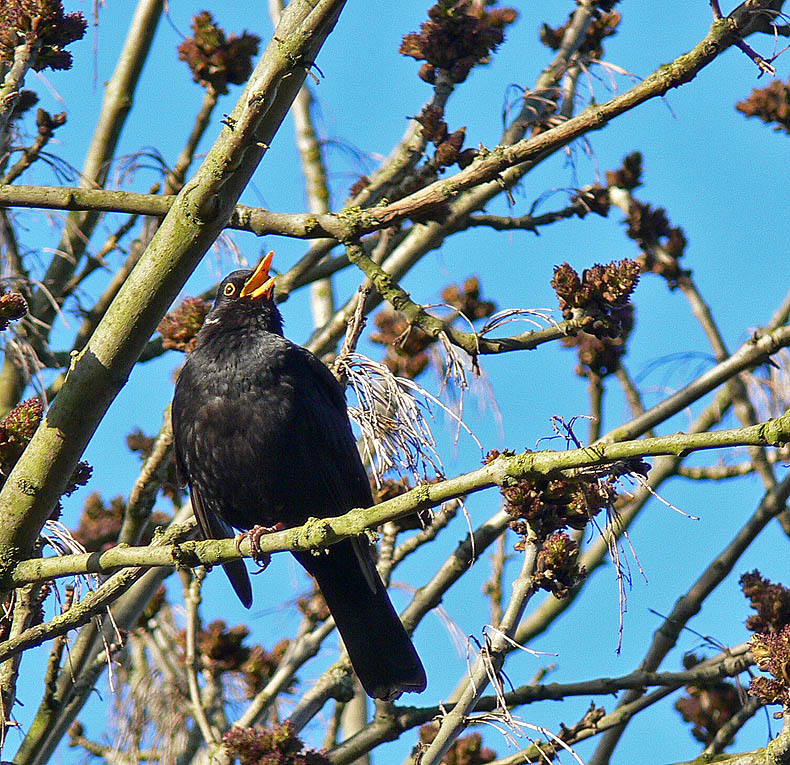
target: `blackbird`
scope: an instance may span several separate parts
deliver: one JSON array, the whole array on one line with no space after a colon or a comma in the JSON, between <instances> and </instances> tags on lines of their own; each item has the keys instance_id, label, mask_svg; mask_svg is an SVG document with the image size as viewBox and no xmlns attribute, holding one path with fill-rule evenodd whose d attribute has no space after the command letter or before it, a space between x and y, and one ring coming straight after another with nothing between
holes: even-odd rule
<instances>
[{"instance_id":1,"label":"blackbird","mask_svg":"<svg viewBox=\"0 0 790 765\"><path fill-rule=\"evenodd\" d=\"M232 538L235 529L293 527L311 517L328 517L373 504L372 492L351 431L343 387L316 355L284 338L282 317L273 300L274 278L268 276L273 252L269 254L255 270L238 270L225 277L176 384L172 412L175 452L178 470L189 489L195 514L204 538ZM352 538L333 544L326 551L292 553L315 579L332 614L358 678L369 697L392 700L405 691L421 692L426 686L426 676L419 657L391 603L364 538ZM244 560L222 564L244 607L252 606L252 590Z\"/></svg>"}]
</instances>

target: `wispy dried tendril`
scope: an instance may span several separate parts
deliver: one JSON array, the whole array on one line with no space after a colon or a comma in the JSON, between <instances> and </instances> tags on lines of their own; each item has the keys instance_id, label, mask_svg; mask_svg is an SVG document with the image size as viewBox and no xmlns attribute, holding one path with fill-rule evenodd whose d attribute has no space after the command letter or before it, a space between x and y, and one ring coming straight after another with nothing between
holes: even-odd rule
<instances>
[{"instance_id":1,"label":"wispy dried tendril","mask_svg":"<svg viewBox=\"0 0 790 765\"><path fill-rule=\"evenodd\" d=\"M86 549L73 535L71 531L62 523L56 520L47 520L40 533L41 540L55 552L56 556L86 553ZM101 582L96 574L85 574L83 575L75 575L74 580L75 593L78 601L81 597L79 593L83 587L89 591L93 590Z\"/></svg>"},{"instance_id":2,"label":"wispy dried tendril","mask_svg":"<svg viewBox=\"0 0 790 765\"><path fill-rule=\"evenodd\" d=\"M500 311L489 317L480 330L480 335L482 336L512 321L525 321L540 329L548 325L558 326L557 322L550 316L553 310L548 308L526 309L511 308Z\"/></svg>"},{"instance_id":3,"label":"wispy dried tendril","mask_svg":"<svg viewBox=\"0 0 790 765\"><path fill-rule=\"evenodd\" d=\"M411 379L395 376L385 365L353 352L341 360L338 370L347 380L359 403L359 407L349 407L349 415L361 428L363 458L370 464L377 485L389 470L412 475L415 479L444 473L430 421L433 417L433 407L439 407L480 445L474 435L457 414Z\"/></svg>"}]
</instances>

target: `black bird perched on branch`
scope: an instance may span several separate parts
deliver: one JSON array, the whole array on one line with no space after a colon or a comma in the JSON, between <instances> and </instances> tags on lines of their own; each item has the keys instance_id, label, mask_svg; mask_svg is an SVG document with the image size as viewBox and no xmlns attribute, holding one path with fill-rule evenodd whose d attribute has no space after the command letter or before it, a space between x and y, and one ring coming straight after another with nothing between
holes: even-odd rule
<instances>
[{"instance_id":1,"label":"black bird perched on branch","mask_svg":"<svg viewBox=\"0 0 790 765\"><path fill-rule=\"evenodd\" d=\"M195 514L204 538L232 537L235 529L300 525L309 517L328 517L373 504L370 486L350 428L343 387L316 356L283 337L281 315L273 300L274 278L268 274L273 252L254 270L237 270L225 278L177 382L172 409L175 452L179 472L188 485ZM319 553L294 552L296 559L316 579L347 649L352 664L366 692L373 698L395 699L404 691L423 691L427 683L423 666L389 599L364 539L346 539ZM223 566L242 603L249 609L253 598L245 563L239 560Z\"/></svg>"}]
</instances>

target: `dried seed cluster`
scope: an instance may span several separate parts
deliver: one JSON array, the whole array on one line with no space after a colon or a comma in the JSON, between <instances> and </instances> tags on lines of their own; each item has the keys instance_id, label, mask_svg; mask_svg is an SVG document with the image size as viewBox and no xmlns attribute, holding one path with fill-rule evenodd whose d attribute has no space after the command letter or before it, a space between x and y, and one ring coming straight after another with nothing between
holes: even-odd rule
<instances>
[{"instance_id":1,"label":"dried seed cluster","mask_svg":"<svg viewBox=\"0 0 790 765\"><path fill-rule=\"evenodd\" d=\"M374 321L378 331L370 334L370 341L385 346L387 350L383 362L393 373L399 376L414 379L425 370L429 362L428 350L436 342L436 338L419 327L409 323L403 314L392 309L384 309L377 314ZM462 285L450 284L441 291L442 300L465 317L471 322L490 316L496 311L496 303L482 299L482 289L479 280L475 275L465 280Z\"/></svg>"},{"instance_id":2,"label":"dried seed cluster","mask_svg":"<svg viewBox=\"0 0 790 765\"><path fill-rule=\"evenodd\" d=\"M586 568L578 563L579 547L564 531L548 535L538 554L533 581L536 586L551 593L558 599L565 599L569 594L570 590L585 579L587 574Z\"/></svg>"},{"instance_id":3,"label":"dried seed cluster","mask_svg":"<svg viewBox=\"0 0 790 765\"><path fill-rule=\"evenodd\" d=\"M441 108L432 104L427 104L415 119L423 126L423 135L426 141L435 145L435 151L432 165L436 171L457 163L461 169L471 164L477 152L473 149L462 150L465 137L465 128L461 128L451 133L443 117L443 112Z\"/></svg>"},{"instance_id":4,"label":"dried seed cluster","mask_svg":"<svg viewBox=\"0 0 790 765\"><path fill-rule=\"evenodd\" d=\"M211 14L207 11L202 11L193 17L191 26L194 34L183 41L178 47L179 59L187 63L192 73L193 80L206 88L211 88L218 94L228 93L228 84L243 84L249 77L253 69L252 58L257 55L260 38L256 35L245 32L238 36L234 34L227 35L223 29L215 23Z\"/></svg>"},{"instance_id":5,"label":"dried seed cluster","mask_svg":"<svg viewBox=\"0 0 790 765\"><path fill-rule=\"evenodd\" d=\"M763 577L757 569L742 575L739 581L742 591L755 613L746 618L746 628L755 632L749 642L757 667L771 676L752 677L748 693L757 698L764 704L781 704L785 709L790 702L790 589ZM675 707L687 722L693 723L692 735L700 741L710 743L721 728L744 705L740 692L733 683L722 681L701 687L687 686L688 697L683 697L676 702ZM689 670L701 660L690 654L684 660L684 666ZM784 716L781 711L774 715L778 718Z\"/></svg>"},{"instance_id":6,"label":"dried seed cluster","mask_svg":"<svg viewBox=\"0 0 790 765\"><path fill-rule=\"evenodd\" d=\"M607 186L622 188L631 191L642 185L642 154L639 152L633 152L624 158L621 167L613 171L608 170L605 175Z\"/></svg>"},{"instance_id":7,"label":"dried seed cluster","mask_svg":"<svg viewBox=\"0 0 790 765\"><path fill-rule=\"evenodd\" d=\"M262 727L244 728L232 727L223 737L223 744L232 757L238 758L242 765L329 765L329 760L322 754L313 750L305 750L303 742L296 736L292 723L286 722L276 723L271 727Z\"/></svg>"},{"instance_id":8,"label":"dried seed cluster","mask_svg":"<svg viewBox=\"0 0 790 765\"><path fill-rule=\"evenodd\" d=\"M750 601L750 606L757 611L746 620L746 628L757 631L750 640L751 649L758 667L773 677L762 676L751 679L748 692L766 704L780 704L786 708L790 703L790 589L780 584L773 583L755 570L741 576L740 583L743 593ZM775 717L781 717L783 712L776 712Z\"/></svg>"},{"instance_id":9,"label":"dried seed cluster","mask_svg":"<svg viewBox=\"0 0 790 765\"><path fill-rule=\"evenodd\" d=\"M569 528L580 530L603 509L612 509L618 497L617 487L618 477L627 474L647 475L649 467L643 460L631 460L606 466L606 473L582 474L572 477L549 478L545 476L513 479L499 490L504 500L504 510L513 517L509 527L523 538L514 547L518 550L525 549L528 540L536 538L540 545L534 582L537 586L550 592L559 598L567 597L569 590L585 578L586 570L578 564L579 546L562 530ZM514 456L515 452L493 450L485 456L484 463L488 463L502 456Z\"/></svg>"},{"instance_id":10,"label":"dried seed cluster","mask_svg":"<svg viewBox=\"0 0 790 765\"><path fill-rule=\"evenodd\" d=\"M240 676L244 684L246 698L253 698L272 676L278 667L288 648L289 641L285 639L277 643L271 651L267 651L260 645L246 646L245 641L249 634L249 629L244 625L238 625L229 628L223 620L215 620L197 632L196 639L200 662L203 670L218 680L227 672ZM182 648L185 644L186 636L183 630L176 637L176 641Z\"/></svg>"},{"instance_id":11,"label":"dried seed cluster","mask_svg":"<svg viewBox=\"0 0 790 765\"><path fill-rule=\"evenodd\" d=\"M188 353L193 350L197 334L201 327L210 308L210 303L199 298L186 297L177 308L165 315L157 329L163 339L163 347Z\"/></svg>"},{"instance_id":12,"label":"dried seed cluster","mask_svg":"<svg viewBox=\"0 0 790 765\"><path fill-rule=\"evenodd\" d=\"M81 543L88 552L102 551L113 547L117 542L126 508L126 503L122 496L117 496L110 500L109 505L105 504L98 492L93 492L85 500L77 529L73 533L74 537Z\"/></svg>"},{"instance_id":13,"label":"dried seed cluster","mask_svg":"<svg viewBox=\"0 0 790 765\"><path fill-rule=\"evenodd\" d=\"M15 47L27 44L36 46L36 53L32 68L36 71L41 71L46 68L57 70L66 70L71 68L73 59L65 47L83 37L87 28L87 23L81 13L73 13L65 14L61 0L4 0L0 5L0 62L11 65L14 61Z\"/></svg>"},{"instance_id":14,"label":"dried seed cluster","mask_svg":"<svg viewBox=\"0 0 790 765\"><path fill-rule=\"evenodd\" d=\"M779 633L762 633L753 635L750 641L751 649L756 663L760 670L769 673L772 677L760 676L752 679L749 686L749 694L758 698L764 704L780 704L785 708L790 702L790 625L786 625ZM783 716L783 712L778 712L774 715L778 718Z\"/></svg>"},{"instance_id":15,"label":"dried seed cluster","mask_svg":"<svg viewBox=\"0 0 790 765\"><path fill-rule=\"evenodd\" d=\"M35 432L41 420L43 413L43 406L38 396L19 403L0 422L0 469L4 475L7 475L20 456Z\"/></svg>"},{"instance_id":16,"label":"dried seed cluster","mask_svg":"<svg viewBox=\"0 0 790 765\"><path fill-rule=\"evenodd\" d=\"M10 322L21 318L28 313L28 307L27 302L21 293L17 292L11 292L0 295L0 331L4 330L9 326Z\"/></svg>"},{"instance_id":17,"label":"dried seed cluster","mask_svg":"<svg viewBox=\"0 0 790 765\"><path fill-rule=\"evenodd\" d=\"M738 688L731 682L719 681L704 686L686 685L687 695L677 700L674 706L685 721L692 724L692 734L696 740L708 745L713 741L719 730L743 707L743 700ZM688 670L700 663L702 659L693 654L686 654L683 660L684 668Z\"/></svg>"},{"instance_id":18,"label":"dried seed cluster","mask_svg":"<svg viewBox=\"0 0 790 765\"><path fill-rule=\"evenodd\" d=\"M494 750L483 746L482 737L477 731L456 739L442 761L444 765L484 765L495 760L497 755ZM419 742L412 754L416 756L415 761L419 761L418 753L426 748L435 738L439 729L438 722L432 722L419 727Z\"/></svg>"},{"instance_id":19,"label":"dried seed cluster","mask_svg":"<svg viewBox=\"0 0 790 765\"><path fill-rule=\"evenodd\" d=\"M579 53L593 59L598 60L603 59L603 40L616 34L621 18L620 14L614 11L602 13L599 7L586 32L584 41L579 47ZM559 50L566 31L571 23L571 16L564 25L557 28L553 28L544 23L540 31L540 41L552 50ZM615 3L608 3L609 7Z\"/></svg>"},{"instance_id":20,"label":"dried seed cluster","mask_svg":"<svg viewBox=\"0 0 790 765\"><path fill-rule=\"evenodd\" d=\"M616 479L612 477L601 480L595 478L551 479L541 477L517 479L513 485L502 487L501 492L505 502L505 511L516 519L511 524L511 528L523 536L529 527L539 537L546 537L557 530L568 528L579 530L585 528L589 520L605 508L611 507L617 498L617 492L614 485Z\"/></svg>"},{"instance_id":21,"label":"dried seed cluster","mask_svg":"<svg viewBox=\"0 0 790 765\"><path fill-rule=\"evenodd\" d=\"M429 83L435 82L437 69L445 71L454 83L464 82L474 65L489 62L489 57L504 40L504 28L516 20L517 12L512 8L485 9L482 3L473 3L469 0L441 0L428 10L429 20L422 24L419 33L410 33L404 36L398 52L426 63L420 68L419 77Z\"/></svg>"},{"instance_id":22,"label":"dried seed cluster","mask_svg":"<svg viewBox=\"0 0 790 765\"><path fill-rule=\"evenodd\" d=\"M39 397L34 397L17 404L0 422L0 476L4 480L11 471L40 424L43 414L43 406ZM69 496L80 486L84 486L91 477L92 468L86 461L79 461L76 466L61 496ZM52 514L53 519L59 517L61 505L58 500Z\"/></svg>"},{"instance_id":23,"label":"dried seed cluster","mask_svg":"<svg viewBox=\"0 0 790 765\"><path fill-rule=\"evenodd\" d=\"M778 633L790 622L790 589L780 584L772 583L769 579L763 578L758 569L741 575L739 582L744 596L749 599L751 607L756 613L749 616L746 621L746 628L757 633Z\"/></svg>"},{"instance_id":24,"label":"dried seed cluster","mask_svg":"<svg viewBox=\"0 0 790 765\"><path fill-rule=\"evenodd\" d=\"M636 242L642 251L639 261L642 271L655 273L665 278L671 290L676 287L679 279L689 272L680 269L679 260L683 255L688 241L681 227L672 226L664 209L653 207L649 204L631 198L626 218L628 236ZM642 184L642 155L638 152L633 152L624 158L622 166L616 170L606 172L607 187L624 189L630 192Z\"/></svg>"},{"instance_id":25,"label":"dried seed cluster","mask_svg":"<svg viewBox=\"0 0 790 765\"><path fill-rule=\"evenodd\" d=\"M634 325L634 312L630 297L638 282L640 271L639 262L632 260L622 260L603 265L597 264L583 272L581 277L567 262L555 267L552 285L558 297L560 308L565 319L582 319L583 329L564 339L563 345L577 348L579 363L575 371L581 376L595 375L601 377L615 372L626 349L626 341Z\"/></svg>"},{"instance_id":26,"label":"dried seed cluster","mask_svg":"<svg viewBox=\"0 0 790 765\"><path fill-rule=\"evenodd\" d=\"M763 88L755 88L748 98L737 103L736 109L748 117L756 117L767 124L772 124L775 131L783 131L790 134L790 78L786 83L775 79L769 85Z\"/></svg>"},{"instance_id":27,"label":"dried seed cluster","mask_svg":"<svg viewBox=\"0 0 790 765\"><path fill-rule=\"evenodd\" d=\"M385 309L376 314L374 322L378 331L370 334L370 341L386 346L386 353L382 361L392 373L402 377L414 379L424 371L429 362L428 349L435 341L434 337L415 325L411 325L403 314L392 309Z\"/></svg>"}]
</instances>

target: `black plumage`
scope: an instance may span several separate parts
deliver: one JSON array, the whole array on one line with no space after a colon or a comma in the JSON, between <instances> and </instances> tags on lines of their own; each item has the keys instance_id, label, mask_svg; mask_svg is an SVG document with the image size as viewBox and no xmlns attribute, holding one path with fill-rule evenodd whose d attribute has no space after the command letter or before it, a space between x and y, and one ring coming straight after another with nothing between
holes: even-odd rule
<instances>
[{"instance_id":1,"label":"black plumage","mask_svg":"<svg viewBox=\"0 0 790 765\"><path fill-rule=\"evenodd\" d=\"M271 252L256 270L235 270L220 284L216 298L177 381L172 410L176 460L180 474L189 487L193 507L204 538L232 537L235 529L248 530L255 526L297 526L310 517L328 517L373 504L370 486L351 431L343 388L317 356L283 337L281 316L272 298L274 279L268 277ZM302 566L316 579L347 648L351 662L366 692L374 698L393 699L405 691L423 691L427 682L422 664L390 601L371 558L367 539L347 539L320 553L293 553ZM244 561L223 564L228 577L245 608L252 604L252 590Z\"/></svg>"}]
</instances>

